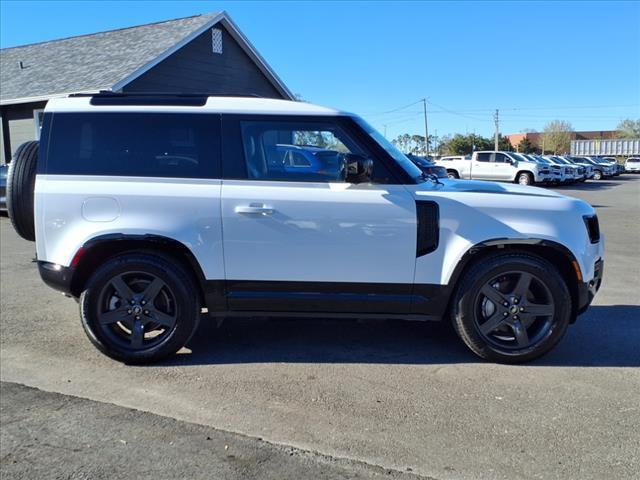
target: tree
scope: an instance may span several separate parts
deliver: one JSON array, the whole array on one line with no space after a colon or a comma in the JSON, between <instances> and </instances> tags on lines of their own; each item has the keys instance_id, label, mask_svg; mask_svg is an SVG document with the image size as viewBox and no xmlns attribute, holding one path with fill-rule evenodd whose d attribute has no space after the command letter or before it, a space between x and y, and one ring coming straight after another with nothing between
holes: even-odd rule
<instances>
[{"instance_id":1,"label":"tree","mask_svg":"<svg viewBox=\"0 0 640 480\"><path fill-rule=\"evenodd\" d=\"M546 151L553 151L555 155L559 152L569 152L571 141L573 137L573 127L569 122L560 120L553 120L545 126L542 136L543 153Z\"/></svg>"},{"instance_id":2,"label":"tree","mask_svg":"<svg viewBox=\"0 0 640 480\"><path fill-rule=\"evenodd\" d=\"M518 152L527 154L528 153L534 153L536 149L529 139L529 138L525 136L519 143L518 146Z\"/></svg>"},{"instance_id":3,"label":"tree","mask_svg":"<svg viewBox=\"0 0 640 480\"><path fill-rule=\"evenodd\" d=\"M509 139L499 134L498 139L498 150L505 151L513 151L513 147ZM493 150L495 146L495 141L492 141L491 144L490 150Z\"/></svg>"},{"instance_id":4,"label":"tree","mask_svg":"<svg viewBox=\"0 0 640 480\"><path fill-rule=\"evenodd\" d=\"M493 149L493 140L488 139L478 135L472 134L463 135L461 134L455 134L453 137L449 138L442 144L441 151L451 155L463 155L470 154L474 151L479 150L488 150ZM503 137L502 140L503 144L507 139Z\"/></svg>"},{"instance_id":5,"label":"tree","mask_svg":"<svg viewBox=\"0 0 640 480\"><path fill-rule=\"evenodd\" d=\"M411 135L406 133L400 135L391 142L404 153L420 154L422 155L426 154L425 136L415 134ZM430 142L430 147L433 148L434 137L431 135L429 136Z\"/></svg>"},{"instance_id":6,"label":"tree","mask_svg":"<svg viewBox=\"0 0 640 480\"><path fill-rule=\"evenodd\" d=\"M620 122L616 128L617 132L617 137L620 138L630 139L633 138L640 138L640 119L636 120L629 119L625 119Z\"/></svg>"}]
</instances>

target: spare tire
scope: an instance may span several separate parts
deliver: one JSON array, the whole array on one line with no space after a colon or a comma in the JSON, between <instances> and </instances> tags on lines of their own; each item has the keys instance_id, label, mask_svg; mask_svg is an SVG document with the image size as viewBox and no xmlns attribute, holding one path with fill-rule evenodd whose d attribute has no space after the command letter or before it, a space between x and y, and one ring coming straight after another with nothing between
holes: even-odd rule
<instances>
[{"instance_id":1,"label":"spare tire","mask_svg":"<svg viewBox=\"0 0 640 480\"><path fill-rule=\"evenodd\" d=\"M23 238L30 241L35 241L34 206L34 196L36 173L39 149L39 141L28 141L18 147L9 165L7 180L7 210L13 226L17 233Z\"/></svg>"}]
</instances>

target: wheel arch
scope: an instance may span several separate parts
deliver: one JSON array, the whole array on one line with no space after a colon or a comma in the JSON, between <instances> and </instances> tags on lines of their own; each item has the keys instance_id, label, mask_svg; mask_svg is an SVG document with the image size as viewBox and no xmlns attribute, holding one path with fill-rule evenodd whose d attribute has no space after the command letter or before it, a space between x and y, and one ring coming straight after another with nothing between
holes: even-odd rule
<instances>
[{"instance_id":1,"label":"wheel arch","mask_svg":"<svg viewBox=\"0 0 640 480\"><path fill-rule=\"evenodd\" d=\"M485 240L471 247L464 253L451 274L448 284L452 286L451 291L455 290L465 272L475 264L490 255L497 253L518 252L531 254L542 258L550 262L556 267L566 283L570 293L572 302L572 311L571 322L573 323L578 315L579 293L579 283L582 278L582 274L579 263L569 248L557 242L551 240L530 238L526 239L502 239ZM455 297L452 293L450 301Z\"/></svg>"},{"instance_id":2,"label":"wheel arch","mask_svg":"<svg viewBox=\"0 0 640 480\"><path fill-rule=\"evenodd\" d=\"M84 243L76 253L72 261L74 271L70 287L71 294L75 297L79 297L92 273L109 258L128 252L143 251L148 253L157 252L178 262L185 268L188 273L193 275L199 290L201 304L205 300L206 280L204 273L195 256L187 246L177 240L159 235L105 234L91 239Z\"/></svg>"},{"instance_id":3,"label":"wheel arch","mask_svg":"<svg viewBox=\"0 0 640 480\"><path fill-rule=\"evenodd\" d=\"M535 184L535 176L532 171L526 170L519 170L516 174L514 180L514 182L518 182L518 179L521 174L526 174L530 176L532 185L534 182Z\"/></svg>"}]
</instances>

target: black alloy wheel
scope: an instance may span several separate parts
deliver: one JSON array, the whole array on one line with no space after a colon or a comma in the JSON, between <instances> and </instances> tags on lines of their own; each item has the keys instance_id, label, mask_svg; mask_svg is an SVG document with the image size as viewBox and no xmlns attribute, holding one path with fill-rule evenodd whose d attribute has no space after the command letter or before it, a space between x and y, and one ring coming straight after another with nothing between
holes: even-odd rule
<instances>
[{"instance_id":1,"label":"black alloy wheel","mask_svg":"<svg viewBox=\"0 0 640 480\"><path fill-rule=\"evenodd\" d=\"M465 344L477 355L484 359L507 363L521 363L540 357L552 349L564 335L571 319L572 301L566 280L552 264L543 258L524 252L493 253L475 262L463 276L452 300L451 311L454 328Z\"/></svg>"},{"instance_id":2,"label":"black alloy wheel","mask_svg":"<svg viewBox=\"0 0 640 480\"><path fill-rule=\"evenodd\" d=\"M186 344L197 328L200 315L200 296L192 274L176 260L155 252L133 252L109 259L92 275L80 297L80 309L82 324L89 339L101 351L112 358L129 363L146 363L159 360L175 353Z\"/></svg>"},{"instance_id":3,"label":"black alloy wheel","mask_svg":"<svg viewBox=\"0 0 640 480\"><path fill-rule=\"evenodd\" d=\"M162 279L150 273L133 271L114 276L103 288L100 294L98 313L98 323L103 334L108 337L122 348L137 351L145 349L162 342L176 325L177 317L177 311L175 295Z\"/></svg>"},{"instance_id":4,"label":"black alloy wheel","mask_svg":"<svg viewBox=\"0 0 640 480\"><path fill-rule=\"evenodd\" d=\"M550 332L555 309L554 301L548 286L535 275L525 271L512 271L503 274L485 283L477 295L475 300L476 308L474 319L480 333L485 340L503 349L513 350L529 348L544 339Z\"/></svg>"}]
</instances>

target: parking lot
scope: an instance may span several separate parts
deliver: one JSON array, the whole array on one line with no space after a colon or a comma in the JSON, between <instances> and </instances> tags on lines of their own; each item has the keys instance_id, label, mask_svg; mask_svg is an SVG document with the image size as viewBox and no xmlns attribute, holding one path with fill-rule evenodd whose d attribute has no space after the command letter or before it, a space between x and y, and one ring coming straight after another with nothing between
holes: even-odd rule
<instances>
[{"instance_id":1,"label":"parking lot","mask_svg":"<svg viewBox=\"0 0 640 480\"><path fill-rule=\"evenodd\" d=\"M627 175L553 189L585 200L597 209L606 242L605 281L590 310L578 319L559 346L543 359L520 367L484 363L469 353L445 324L386 321L230 319L219 328L206 321L188 347L173 360L151 366L127 367L101 355L90 345L80 326L77 304L43 285L33 264L34 244L18 239L6 217L1 218L0 378L3 382L1 465L8 478L62 477L67 478L162 477L219 478L429 478L442 479L637 478L640 469L640 254L640 176ZM11 383L34 387L50 393L25 389Z\"/></svg>"}]
</instances>

